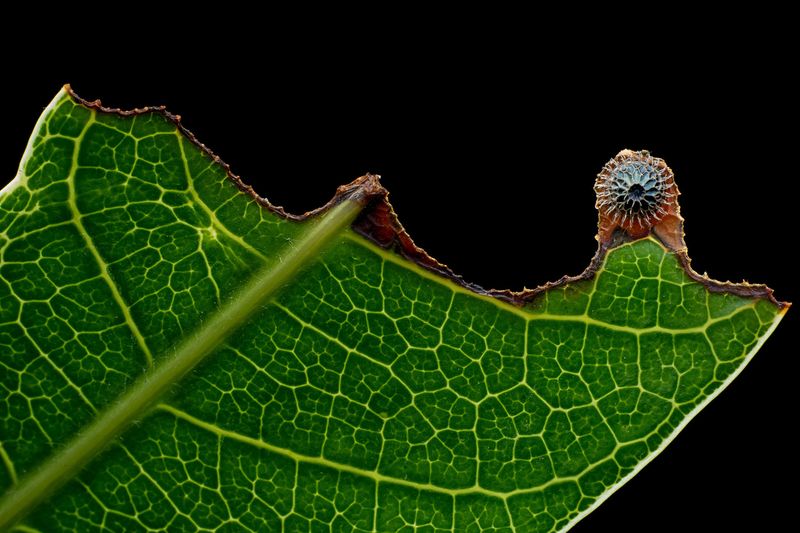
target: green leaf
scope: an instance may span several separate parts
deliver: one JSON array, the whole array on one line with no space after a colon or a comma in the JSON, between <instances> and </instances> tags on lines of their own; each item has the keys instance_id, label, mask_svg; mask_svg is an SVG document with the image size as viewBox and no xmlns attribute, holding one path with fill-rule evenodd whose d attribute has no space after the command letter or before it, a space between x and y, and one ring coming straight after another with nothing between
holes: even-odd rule
<instances>
[{"instance_id":1,"label":"green leaf","mask_svg":"<svg viewBox=\"0 0 800 533\"><path fill-rule=\"evenodd\" d=\"M160 109L120 113L81 101L66 87L44 112L23 159L19 175L0 193L0 489L0 530L14 525L25 531L200 529L318 531L481 530L546 532L568 529L652 460L699 410L720 393L744 367L788 310L762 286L719 284L694 274L683 251L677 203L651 233L601 220L601 247L585 275L525 293L486 291L468 285L413 245L397 221L375 176L364 177L343 188L328 206L307 217L290 217L258 198L171 117Z\"/></svg>"}]
</instances>

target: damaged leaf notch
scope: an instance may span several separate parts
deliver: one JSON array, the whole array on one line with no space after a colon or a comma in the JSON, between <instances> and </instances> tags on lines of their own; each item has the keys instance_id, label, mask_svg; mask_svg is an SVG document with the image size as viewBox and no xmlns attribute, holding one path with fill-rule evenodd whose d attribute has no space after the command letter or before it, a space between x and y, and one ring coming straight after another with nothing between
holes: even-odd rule
<instances>
[{"instance_id":1,"label":"damaged leaf notch","mask_svg":"<svg viewBox=\"0 0 800 533\"><path fill-rule=\"evenodd\" d=\"M625 243L652 236L677 256L687 275L713 292L726 292L746 297L765 298L783 310L789 304L775 300L771 288L761 284L720 282L699 274L691 268L684 239L683 221L678 200L680 194L674 179L674 173L664 160L653 156L647 150L637 151L624 149L604 165L595 182L596 206L598 213L598 250L587 268L577 276L566 275L554 282L548 282L535 288L516 291L505 289L486 289L468 281L434 258L416 244L402 226L388 198L388 192L384 189L376 195L352 225L354 229L383 248L390 249L426 269L439 274L476 293L496 298L521 307L535 305L536 297L549 289L562 287L568 284L593 279L608 250Z\"/></svg>"}]
</instances>

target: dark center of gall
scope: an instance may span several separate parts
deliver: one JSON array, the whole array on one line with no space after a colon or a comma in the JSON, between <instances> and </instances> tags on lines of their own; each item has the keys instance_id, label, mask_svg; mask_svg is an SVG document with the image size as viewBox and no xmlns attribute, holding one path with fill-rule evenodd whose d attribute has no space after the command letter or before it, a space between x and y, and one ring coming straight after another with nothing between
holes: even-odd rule
<instances>
[{"instance_id":1,"label":"dark center of gall","mask_svg":"<svg viewBox=\"0 0 800 533\"><path fill-rule=\"evenodd\" d=\"M674 187L672 172L661 159L653 158L647 151L635 152L626 149L604 166L595 183L597 198L596 205L601 213L601 225L605 224L605 231L609 232L618 227L628 230L635 231L637 235L643 234L657 223L674 208L677 191Z\"/></svg>"},{"instance_id":2,"label":"dark center of gall","mask_svg":"<svg viewBox=\"0 0 800 533\"><path fill-rule=\"evenodd\" d=\"M628 190L628 198L634 201L638 201L642 200L645 194L645 189L641 184L635 183L630 186Z\"/></svg>"}]
</instances>

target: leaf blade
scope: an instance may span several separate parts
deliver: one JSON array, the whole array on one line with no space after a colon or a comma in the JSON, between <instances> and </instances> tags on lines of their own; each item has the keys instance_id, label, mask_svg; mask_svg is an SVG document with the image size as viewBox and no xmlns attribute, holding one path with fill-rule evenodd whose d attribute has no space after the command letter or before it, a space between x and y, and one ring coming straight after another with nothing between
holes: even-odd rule
<instances>
[{"instance_id":1,"label":"leaf blade","mask_svg":"<svg viewBox=\"0 0 800 533\"><path fill-rule=\"evenodd\" d=\"M33 526L73 528L112 523L123 529L170 527L214 528L235 523L256 530L265 523L287 528L320 526L367 530L419 523L460 530L473 526L538 531L568 528L650 461L695 413L730 383L784 314L763 300L707 291L702 282L688 274L686 261L651 238L613 247L601 259L595 278L574 279L543 291L524 309L470 290L347 231L318 261L276 296L243 331L228 338L214 358L177 387L177 393L37 512ZM86 219L82 234L98 236L97 253L108 259L108 277L121 283L118 299L157 347L188 331L201 309L214 309L239 278L250 276L254 264L281 265L273 258L286 242L297 242L300 230L236 190L221 166L156 114L127 117L94 111L99 130L84 124L86 151L73 158L67 190L74 189L71 216ZM170 321L159 304L157 286L142 273L157 266L148 247L171 259L177 286L206 304ZM180 239L199 243L201 262L185 262ZM70 113L52 120L58 136L79 126ZM173 290L169 310L182 308L181 290ZM34 164L27 180L47 181ZM97 194L112 184L126 194ZM195 276L205 262L206 271L224 275ZM642 337L654 348L642 353ZM16 281L16 291L34 290ZM4 270L14 269L4 254Z\"/></svg>"}]
</instances>

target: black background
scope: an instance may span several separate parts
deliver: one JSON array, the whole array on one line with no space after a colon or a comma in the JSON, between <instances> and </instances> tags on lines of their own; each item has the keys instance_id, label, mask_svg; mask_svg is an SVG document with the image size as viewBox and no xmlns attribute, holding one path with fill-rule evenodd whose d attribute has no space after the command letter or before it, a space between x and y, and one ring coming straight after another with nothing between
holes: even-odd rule
<instances>
[{"instance_id":1,"label":"black background","mask_svg":"<svg viewBox=\"0 0 800 533\"><path fill-rule=\"evenodd\" d=\"M784 43L749 40L717 42L680 56L614 53L552 55L559 43L503 43L479 39L471 45L442 38L436 46L412 51L396 39L365 33L349 38L346 50L333 45L335 38L299 55L292 41L273 45L243 59L251 44L240 44L213 60L175 38L180 53L169 57L143 52L119 62L94 58L94 48L28 69L23 61L5 64L0 154L0 176L11 179L37 116L63 83L69 82L80 96L122 109L163 104L263 196L297 214L325 203L337 186L367 172L380 173L403 224L418 244L465 278L486 287L521 289L584 270L595 250L594 176L621 148L646 149L666 160L676 174L692 266L716 279L767 283L781 300L798 300L795 262L798 164L796 83L791 82ZM672 531L779 530L793 508L796 482L797 445L788 432L797 423L796 311L792 311L742 375L677 437L667 450L572 531Z\"/></svg>"}]
</instances>

